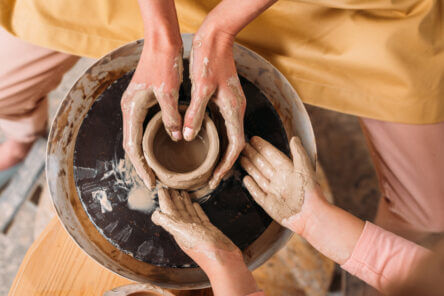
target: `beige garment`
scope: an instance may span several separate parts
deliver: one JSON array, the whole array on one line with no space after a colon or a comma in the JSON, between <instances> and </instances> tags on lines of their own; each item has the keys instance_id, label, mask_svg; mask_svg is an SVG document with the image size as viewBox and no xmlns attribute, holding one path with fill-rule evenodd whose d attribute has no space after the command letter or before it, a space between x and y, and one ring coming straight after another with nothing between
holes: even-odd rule
<instances>
[{"instance_id":1,"label":"beige garment","mask_svg":"<svg viewBox=\"0 0 444 296\"><path fill-rule=\"evenodd\" d=\"M23 142L32 142L36 137L45 132L48 113L46 95L58 85L64 73L76 63L78 57L58 52L33 45L14 37L0 28L0 127L7 138L11 138Z\"/></svg>"},{"instance_id":2,"label":"beige garment","mask_svg":"<svg viewBox=\"0 0 444 296\"><path fill-rule=\"evenodd\" d=\"M444 122L435 124L419 125L392 123L370 119L361 119L362 127L367 138L378 176L382 195L375 223L384 228L411 240L422 242L428 234L444 232L444 135Z\"/></svg>"},{"instance_id":3,"label":"beige garment","mask_svg":"<svg viewBox=\"0 0 444 296\"><path fill-rule=\"evenodd\" d=\"M444 20L444 6L441 0L279 0L242 30L236 37L237 41L260 54L283 73L306 103L358 116L394 122L421 124L444 121ZM126 43L143 37L143 26L139 7L136 0L75 0L0 0L0 25L16 36L38 45L72 54L97 58ZM175 0L181 32L195 33L207 15L221 0ZM231 15L228 11L225 18L230 19Z\"/></svg>"}]
</instances>

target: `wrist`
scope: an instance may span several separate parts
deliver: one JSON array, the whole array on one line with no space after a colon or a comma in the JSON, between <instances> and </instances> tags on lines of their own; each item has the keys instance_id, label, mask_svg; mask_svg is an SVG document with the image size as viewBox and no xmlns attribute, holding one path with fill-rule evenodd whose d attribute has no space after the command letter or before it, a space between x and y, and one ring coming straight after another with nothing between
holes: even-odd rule
<instances>
[{"instance_id":1,"label":"wrist","mask_svg":"<svg viewBox=\"0 0 444 296\"><path fill-rule=\"evenodd\" d=\"M211 43L216 46L225 47L230 47L230 50L234 43L235 34L226 31L221 27L219 26L217 22L212 21L211 18L206 18L202 25L196 33L196 37L200 39L205 41L205 43Z\"/></svg>"},{"instance_id":2,"label":"wrist","mask_svg":"<svg viewBox=\"0 0 444 296\"><path fill-rule=\"evenodd\" d=\"M318 184L311 190L306 192L303 205L299 213L289 218L287 222L283 224L291 230L296 233L307 239L312 231L316 231L314 228L319 224L317 217L329 211L330 204L326 201L323 195L322 190Z\"/></svg>"},{"instance_id":3,"label":"wrist","mask_svg":"<svg viewBox=\"0 0 444 296\"><path fill-rule=\"evenodd\" d=\"M165 51L172 51L176 52L182 49L182 41L181 36L179 32L176 33L166 27L162 28L158 27L155 31L145 31L144 36L144 50L148 48Z\"/></svg>"},{"instance_id":4,"label":"wrist","mask_svg":"<svg viewBox=\"0 0 444 296\"><path fill-rule=\"evenodd\" d=\"M197 262L199 265L205 272L209 277L213 274L223 273L232 269L241 267L245 265L241 251L237 247L235 250L229 251L222 250L218 249L214 251L212 256L210 256L203 254L202 258L199 258L199 262Z\"/></svg>"},{"instance_id":5,"label":"wrist","mask_svg":"<svg viewBox=\"0 0 444 296\"><path fill-rule=\"evenodd\" d=\"M208 277L215 293L219 295L221 290L228 295L248 295L260 291L251 272L246 265L243 259L242 253L240 251L235 254L231 254L225 257L217 264L213 263L205 268L204 270Z\"/></svg>"},{"instance_id":6,"label":"wrist","mask_svg":"<svg viewBox=\"0 0 444 296\"><path fill-rule=\"evenodd\" d=\"M144 37L146 41L152 41L149 43L159 45L159 47L182 47L182 42L174 2L173 0L151 1L139 0L139 4L143 21L144 31Z\"/></svg>"}]
</instances>

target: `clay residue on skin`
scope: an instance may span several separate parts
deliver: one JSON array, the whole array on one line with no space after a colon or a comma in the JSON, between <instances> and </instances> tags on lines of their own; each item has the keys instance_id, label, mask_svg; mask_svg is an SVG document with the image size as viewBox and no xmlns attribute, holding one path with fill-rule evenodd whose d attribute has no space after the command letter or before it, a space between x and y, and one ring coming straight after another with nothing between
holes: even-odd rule
<instances>
[{"instance_id":1,"label":"clay residue on skin","mask_svg":"<svg viewBox=\"0 0 444 296\"><path fill-rule=\"evenodd\" d=\"M143 90L144 84L140 84L130 83L127 90L123 96L121 104L122 105L123 123L123 130L124 137L123 142L124 148L128 155L137 172L147 187L152 188L155 183L155 176L144 159L141 145L143 129L142 131L142 125L149 108L153 106L156 102L152 88L152 87Z\"/></svg>"},{"instance_id":2,"label":"clay residue on skin","mask_svg":"<svg viewBox=\"0 0 444 296\"><path fill-rule=\"evenodd\" d=\"M182 82L183 80L183 49L182 49L180 54L175 58L173 67L173 71L174 71L177 73L179 81L179 86Z\"/></svg>"},{"instance_id":3,"label":"clay residue on skin","mask_svg":"<svg viewBox=\"0 0 444 296\"><path fill-rule=\"evenodd\" d=\"M175 140L177 138L172 135L170 130L172 126L176 126L176 129L181 129L179 128L181 121L180 116L178 116L178 109L177 111L178 106L177 104L161 103L162 102L168 102L172 101L177 102L179 94L177 90L173 88L168 92L165 91L165 83L161 83L160 87L153 87L153 91L158 101L161 106L162 112L162 117L164 122L168 122L172 124L166 131L171 138Z\"/></svg>"},{"instance_id":4,"label":"clay residue on skin","mask_svg":"<svg viewBox=\"0 0 444 296\"><path fill-rule=\"evenodd\" d=\"M130 96L134 95L134 93L140 90L146 90L147 88L146 83L135 83L133 82L129 84L125 92L126 92L127 95Z\"/></svg>"},{"instance_id":5,"label":"clay residue on skin","mask_svg":"<svg viewBox=\"0 0 444 296\"><path fill-rule=\"evenodd\" d=\"M202 40L200 36L198 35L196 35L193 40L193 44L192 47L199 48L202 46Z\"/></svg>"},{"instance_id":6,"label":"clay residue on skin","mask_svg":"<svg viewBox=\"0 0 444 296\"><path fill-rule=\"evenodd\" d=\"M201 75L202 78L204 78L208 77L209 73L209 60L206 56L203 60L203 67Z\"/></svg>"},{"instance_id":7,"label":"clay residue on skin","mask_svg":"<svg viewBox=\"0 0 444 296\"><path fill-rule=\"evenodd\" d=\"M156 210L152 217L154 223L161 226L166 230L173 235L176 241L179 245L189 256L191 251L201 253L210 259L219 261L223 263L220 258L219 252L235 252L238 248L224 234L211 223L199 204L192 203L187 193L185 192L172 191L171 194L165 189L160 189L159 194L159 198L160 210Z\"/></svg>"},{"instance_id":8,"label":"clay residue on skin","mask_svg":"<svg viewBox=\"0 0 444 296\"><path fill-rule=\"evenodd\" d=\"M244 103L245 99L240 82L240 81L237 75L232 75L227 81L227 85L231 90L234 95L234 102L231 102L233 106L242 106Z\"/></svg>"},{"instance_id":9,"label":"clay residue on skin","mask_svg":"<svg viewBox=\"0 0 444 296\"><path fill-rule=\"evenodd\" d=\"M240 129L243 129L243 125L236 124L240 121L236 119L243 117L243 111L245 108L245 99L239 79L237 75L230 77L227 81L227 85L231 92L230 101L228 105L223 107L222 113L226 115L224 117L227 122L227 125L231 123L231 127L237 135L240 131ZM236 140L235 138L231 140Z\"/></svg>"},{"instance_id":10,"label":"clay residue on skin","mask_svg":"<svg viewBox=\"0 0 444 296\"><path fill-rule=\"evenodd\" d=\"M291 222L291 218L300 212L304 201L306 191L310 190L314 190L316 183L316 176L309 159L299 139L295 137L290 140L290 145L293 161L289 159L280 151L264 140L258 137L253 137L242 153L241 164L251 177L246 177L244 180L245 185L255 199L268 214L284 226Z\"/></svg>"},{"instance_id":11,"label":"clay residue on skin","mask_svg":"<svg viewBox=\"0 0 444 296\"><path fill-rule=\"evenodd\" d=\"M155 186L155 176L144 159L141 144L143 130L142 126L148 110L158 102L161 106L164 117L164 122L168 123L167 130L170 137L176 140L180 139L181 135L179 131L181 124L181 118L178 113L177 107L178 95L178 88L170 87L166 90L166 82L154 83L152 81L148 84L144 83L136 83L131 81L126 90L122 98L121 104L123 116L124 140L124 150L128 153L133 164L137 172L144 182L147 187L152 188ZM180 52L174 59L172 69L177 75L178 82L178 87L182 83L183 63L182 58L183 52L182 48Z\"/></svg>"},{"instance_id":12,"label":"clay residue on skin","mask_svg":"<svg viewBox=\"0 0 444 296\"><path fill-rule=\"evenodd\" d=\"M232 75L226 82L226 87L220 90L219 91L220 100L217 104L222 115L225 121L225 124L229 141L229 145L219 165L216 169L212 180L210 180L210 188L216 188L219 183L222 176L232 167L244 145L245 144L244 133L243 119L246 106L246 101L239 79L237 75Z\"/></svg>"}]
</instances>

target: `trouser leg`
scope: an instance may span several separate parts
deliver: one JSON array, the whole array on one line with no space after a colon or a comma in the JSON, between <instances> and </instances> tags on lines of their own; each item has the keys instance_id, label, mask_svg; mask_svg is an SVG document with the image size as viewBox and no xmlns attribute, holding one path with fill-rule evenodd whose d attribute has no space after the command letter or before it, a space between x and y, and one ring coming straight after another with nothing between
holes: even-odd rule
<instances>
[{"instance_id":1,"label":"trouser leg","mask_svg":"<svg viewBox=\"0 0 444 296\"><path fill-rule=\"evenodd\" d=\"M13 139L20 142L32 142L41 134L45 131L47 119L47 102L46 95L58 85L64 73L70 69L77 61L78 57L58 52L30 44L15 37L0 28L0 127L7 138Z\"/></svg>"},{"instance_id":2,"label":"trouser leg","mask_svg":"<svg viewBox=\"0 0 444 296\"><path fill-rule=\"evenodd\" d=\"M369 146L378 176L382 194L376 218L375 223L384 228L414 241L421 242L432 233L444 232L444 123L419 125L392 123L377 120L361 118L361 124Z\"/></svg>"}]
</instances>

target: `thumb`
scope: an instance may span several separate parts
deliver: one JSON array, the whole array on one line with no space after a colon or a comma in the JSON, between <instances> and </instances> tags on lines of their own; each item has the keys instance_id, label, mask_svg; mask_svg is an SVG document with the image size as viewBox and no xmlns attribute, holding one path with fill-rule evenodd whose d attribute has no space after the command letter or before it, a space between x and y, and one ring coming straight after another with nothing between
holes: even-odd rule
<instances>
[{"instance_id":1,"label":"thumb","mask_svg":"<svg viewBox=\"0 0 444 296\"><path fill-rule=\"evenodd\" d=\"M301 171L305 172L309 174L314 171L310 160L305 150L299 137L295 136L291 138L290 143L290 148L293 160L293 164L295 168L297 168Z\"/></svg>"},{"instance_id":2,"label":"thumb","mask_svg":"<svg viewBox=\"0 0 444 296\"><path fill-rule=\"evenodd\" d=\"M169 215L165 214L158 209L152 214L152 215L151 219L153 223L159 226L160 226L170 233L171 233L174 228L173 225L177 224L175 220L170 217Z\"/></svg>"}]
</instances>

